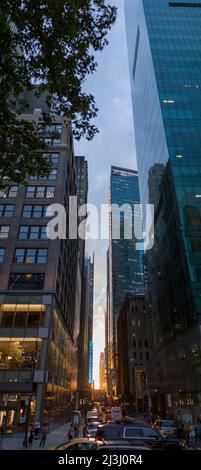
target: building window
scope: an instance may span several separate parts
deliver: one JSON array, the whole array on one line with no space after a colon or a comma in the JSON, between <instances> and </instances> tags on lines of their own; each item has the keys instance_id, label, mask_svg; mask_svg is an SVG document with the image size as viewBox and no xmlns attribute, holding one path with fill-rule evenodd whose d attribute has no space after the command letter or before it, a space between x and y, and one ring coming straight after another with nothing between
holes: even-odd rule
<instances>
[{"instance_id":1,"label":"building window","mask_svg":"<svg viewBox=\"0 0 201 470\"><path fill-rule=\"evenodd\" d=\"M0 217L11 217L13 216L14 206L15 205L9 205L11 204L5 205L1 204L0 207Z\"/></svg>"},{"instance_id":2,"label":"building window","mask_svg":"<svg viewBox=\"0 0 201 470\"><path fill-rule=\"evenodd\" d=\"M31 225L27 226L22 226L22 224L19 228L19 230L18 239L23 240L31 239L32 240L38 240L40 239L47 240L46 226L35 226Z\"/></svg>"},{"instance_id":3,"label":"building window","mask_svg":"<svg viewBox=\"0 0 201 470\"><path fill-rule=\"evenodd\" d=\"M54 124L39 124L38 129L39 132L44 135L56 133L61 134L62 130L62 124L52 123Z\"/></svg>"},{"instance_id":4,"label":"building window","mask_svg":"<svg viewBox=\"0 0 201 470\"><path fill-rule=\"evenodd\" d=\"M47 208L50 206L46 205L24 205L22 215L23 218L44 218L48 217L46 215ZM52 215L54 215L53 213Z\"/></svg>"},{"instance_id":5,"label":"building window","mask_svg":"<svg viewBox=\"0 0 201 470\"><path fill-rule=\"evenodd\" d=\"M148 348L148 342L149 341L145 340L145 347Z\"/></svg>"},{"instance_id":6,"label":"building window","mask_svg":"<svg viewBox=\"0 0 201 470\"><path fill-rule=\"evenodd\" d=\"M21 264L45 264L47 260L47 251L49 251L45 248L38 249L34 248L18 248L15 250L14 263Z\"/></svg>"},{"instance_id":7,"label":"building window","mask_svg":"<svg viewBox=\"0 0 201 470\"><path fill-rule=\"evenodd\" d=\"M2 264L4 260L5 252L5 248L0 248L0 264Z\"/></svg>"},{"instance_id":8,"label":"building window","mask_svg":"<svg viewBox=\"0 0 201 470\"><path fill-rule=\"evenodd\" d=\"M142 360L143 359L142 354L142 352L140 352L140 360Z\"/></svg>"},{"instance_id":9,"label":"building window","mask_svg":"<svg viewBox=\"0 0 201 470\"><path fill-rule=\"evenodd\" d=\"M57 176L57 169L53 169L47 176L43 176L43 177L39 175L31 176L29 176L29 180L35 180L39 179L44 180L56 180Z\"/></svg>"},{"instance_id":10,"label":"building window","mask_svg":"<svg viewBox=\"0 0 201 470\"><path fill-rule=\"evenodd\" d=\"M46 153L43 153L43 157L49 159L53 165L58 164L59 160L59 158L60 154L55 152L50 152Z\"/></svg>"},{"instance_id":11,"label":"building window","mask_svg":"<svg viewBox=\"0 0 201 470\"><path fill-rule=\"evenodd\" d=\"M56 187L44 186L29 186L27 187L26 196L28 198L54 198L55 188Z\"/></svg>"},{"instance_id":12,"label":"building window","mask_svg":"<svg viewBox=\"0 0 201 470\"><path fill-rule=\"evenodd\" d=\"M10 186L8 190L4 189L6 188L1 187L0 192L0 197L7 198L7 197L12 198L16 197L17 196L18 186Z\"/></svg>"},{"instance_id":13,"label":"building window","mask_svg":"<svg viewBox=\"0 0 201 470\"><path fill-rule=\"evenodd\" d=\"M26 197L29 198L34 198L35 196L36 187L34 186L28 186L26 192Z\"/></svg>"},{"instance_id":14,"label":"building window","mask_svg":"<svg viewBox=\"0 0 201 470\"><path fill-rule=\"evenodd\" d=\"M139 340L139 345L140 349L142 346L142 342L143 341Z\"/></svg>"},{"instance_id":15,"label":"building window","mask_svg":"<svg viewBox=\"0 0 201 470\"><path fill-rule=\"evenodd\" d=\"M146 359L149 360L149 352L146 352Z\"/></svg>"},{"instance_id":16,"label":"building window","mask_svg":"<svg viewBox=\"0 0 201 470\"><path fill-rule=\"evenodd\" d=\"M13 325L14 313L13 311L5 311L2 316L1 323L1 327L13 326L11 325Z\"/></svg>"},{"instance_id":17,"label":"building window","mask_svg":"<svg viewBox=\"0 0 201 470\"><path fill-rule=\"evenodd\" d=\"M169 2L169 6L172 7L180 7L184 8L182 7L193 8L201 8L201 1L200 3L190 2Z\"/></svg>"},{"instance_id":18,"label":"building window","mask_svg":"<svg viewBox=\"0 0 201 470\"><path fill-rule=\"evenodd\" d=\"M7 239L9 234L9 230L10 226L8 225L0 225L0 239Z\"/></svg>"},{"instance_id":19,"label":"building window","mask_svg":"<svg viewBox=\"0 0 201 470\"><path fill-rule=\"evenodd\" d=\"M191 225L192 226L200 226L201 224L201 216L198 208L187 208L185 211L186 218L187 224Z\"/></svg>"},{"instance_id":20,"label":"building window","mask_svg":"<svg viewBox=\"0 0 201 470\"><path fill-rule=\"evenodd\" d=\"M27 322L27 326L32 328L33 327L39 327L40 325L40 313L36 312L29 312L28 320Z\"/></svg>"},{"instance_id":21,"label":"building window","mask_svg":"<svg viewBox=\"0 0 201 470\"><path fill-rule=\"evenodd\" d=\"M4 311L4 306L1 306L0 317L0 327L12 326L13 327L27 327L25 326L32 327L43 327L45 319L45 307L42 305L22 305L16 304L18 305L6 305L6 309Z\"/></svg>"},{"instance_id":22,"label":"building window","mask_svg":"<svg viewBox=\"0 0 201 470\"><path fill-rule=\"evenodd\" d=\"M18 186L11 186L9 190L8 197L12 198L17 197Z\"/></svg>"},{"instance_id":23,"label":"building window","mask_svg":"<svg viewBox=\"0 0 201 470\"><path fill-rule=\"evenodd\" d=\"M44 141L45 145L50 146L48 147L52 147L60 145L61 141L61 138L54 138L46 137L48 138L44 138Z\"/></svg>"},{"instance_id":24,"label":"building window","mask_svg":"<svg viewBox=\"0 0 201 470\"><path fill-rule=\"evenodd\" d=\"M27 290L31 289L36 290L41 290L43 289L44 281L45 274L39 273L35 274L31 273L13 273L10 275L9 288L11 290L23 290L23 289Z\"/></svg>"}]
</instances>

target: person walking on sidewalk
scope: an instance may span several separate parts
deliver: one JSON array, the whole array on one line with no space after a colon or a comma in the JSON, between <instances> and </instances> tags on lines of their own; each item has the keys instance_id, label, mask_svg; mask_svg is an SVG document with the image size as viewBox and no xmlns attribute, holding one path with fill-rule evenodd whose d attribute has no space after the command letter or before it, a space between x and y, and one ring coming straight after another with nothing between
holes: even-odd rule
<instances>
[{"instance_id":1,"label":"person walking on sidewalk","mask_svg":"<svg viewBox=\"0 0 201 470\"><path fill-rule=\"evenodd\" d=\"M74 426L74 437L77 438L79 437L79 428L77 422Z\"/></svg>"},{"instance_id":2,"label":"person walking on sidewalk","mask_svg":"<svg viewBox=\"0 0 201 470\"><path fill-rule=\"evenodd\" d=\"M33 441L34 435L33 428L30 428L28 435L28 440L29 448L32 448Z\"/></svg>"},{"instance_id":3,"label":"person walking on sidewalk","mask_svg":"<svg viewBox=\"0 0 201 470\"><path fill-rule=\"evenodd\" d=\"M73 429L72 424L71 426L68 433L68 437L69 441L73 439Z\"/></svg>"},{"instance_id":4,"label":"person walking on sidewalk","mask_svg":"<svg viewBox=\"0 0 201 470\"><path fill-rule=\"evenodd\" d=\"M41 438L39 446L40 448L44 448L46 440L46 439L48 432L48 428L47 423L44 423L43 427L42 428L41 434Z\"/></svg>"},{"instance_id":5,"label":"person walking on sidewalk","mask_svg":"<svg viewBox=\"0 0 201 470\"><path fill-rule=\"evenodd\" d=\"M41 427L40 423L39 421L35 421L34 427L34 431L35 439L38 439L40 433Z\"/></svg>"}]
</instances>

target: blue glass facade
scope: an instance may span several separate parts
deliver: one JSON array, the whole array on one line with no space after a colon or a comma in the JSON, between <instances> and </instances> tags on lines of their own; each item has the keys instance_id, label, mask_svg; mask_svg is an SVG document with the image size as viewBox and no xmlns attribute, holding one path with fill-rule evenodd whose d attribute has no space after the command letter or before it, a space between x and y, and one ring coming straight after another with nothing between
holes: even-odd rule
<instances>
[{"instance_id":1,"label":"blue glass facade","mask_svg":"<svg viewBox=\"0 0 201 470\"><path fill-rule=\"evenodd\" d=\"M201 403L201 378L200 343L199 323L201 319L201 12L201 1L187 2L173 2L166 0L125 0L126 23L129 55L129 63L139 177L140 193L143 203L150 201L150 186L152 197L155 180L157 199L155 203L155 233L156 239L154 248L149 255L149 280L154 311L155 349L161 351L159 365L163 371L160 382L164 391L177 395L172 383L177 383L179 388L189 394L190 399ZM180 338L180 343L176 342L176 338ZM156 181L157 171L160 176ZM196 390L196 398L192 395Z\"/></svg>"},{"instance_id":2,"label":"blue glass facade","mask_svg":"<svg viewBox=\"0 0 201 470\"><path fill-rule=\"evenodd\" d=\"M112 218L110 226L110 263L109 276L110 274L111 306L110 330L115 336L116 321L120 307L125 298L129 294L142 293L144 289L143 256L143 251L136 251L136 240L134 234L134 222L138 227L140 222L138 215L134 213L134 204L139 204L140 200L139 192L138 177L137 172L117 167L112 167L111 173L110 190L110 199L111 205L117 204L120 208L127 203L132 209L132 217L129 213L122 211L116 214L112 209ZM129 223L132 231L132 239L125 239L124 230L126 221L129 227ZM120 239L115 239L114 226L120 224ZM113 337L113 344L116 342Z\"/></svg>"}]
</instances>

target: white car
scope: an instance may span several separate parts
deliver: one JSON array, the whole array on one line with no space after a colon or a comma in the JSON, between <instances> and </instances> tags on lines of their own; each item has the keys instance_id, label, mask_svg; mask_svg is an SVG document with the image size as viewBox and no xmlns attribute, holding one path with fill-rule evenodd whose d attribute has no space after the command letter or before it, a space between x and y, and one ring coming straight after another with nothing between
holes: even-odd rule
<instances>
[{"instance_id":1,"label":"white car","mask_svg":"<svg viewBox=\"0 0 201 470\"><path fill-rule=\"evenodd\" d=\"M93 411L88 411L86 417L87 421L99 421L99 417L98 412L97 410L91 410Z\"/></svg>"}]
</instances>

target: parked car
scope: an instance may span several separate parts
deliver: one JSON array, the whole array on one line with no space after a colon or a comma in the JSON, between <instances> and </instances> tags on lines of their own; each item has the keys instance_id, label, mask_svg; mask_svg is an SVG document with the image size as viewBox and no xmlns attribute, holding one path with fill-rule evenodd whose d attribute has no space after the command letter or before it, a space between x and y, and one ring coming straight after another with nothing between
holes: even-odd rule
<instances>
[{"instance_id":1,"label":"parked car","mask_svg":"<svg viewBox=\"0 0 201 470\"><path fill-rule=\"evenodd\" d=\"M88 411L86 417L86 418L89 423L90 419L92 422L92 420L95 421L99 421L99 414L97 410L91 410L93 411Z\"/></svg>"},{"instance_id":2,"label":"parked car","mask_svg":"<svg viewBox=\"0 0 201 470\"><path fill-rule=\"evenodd\" d=\"M177 436L178 429L174 421L170 420L164 420L158 419L154 422L153 427L154 429L158 431L161 435L161 436L166 437Z\"/></svg>"},{"instance_id":3,"label":"parked car","mask_svg":"<svg viewBox=\"0 0 201 470\"><path fill-rule=\"evenodd\" d=\"M144 443L140 441L135 441L131 442L126 440L112 440L104 441L93 439L81 438L77 438L79 439L74 439L54 448L50 448L49 450L70 451L79 450L83 451L100 450L98 451L105 450L111 450L115 451L115 450L119 451L124 450L152 450L152 448Z\"/></svg>"},{"instance_id":4,"label":"parked car","mask_svg":"<svg viewBox=\"0 0 201 470\"><path fill-rule=\"evenodd\" d=\"M159 432L147 426L137 425L132 424L128 425L110 423L106 423L108 424L98 426L96 436L97 440L120 440L125 439L131 441L136 441L138 440L145 443L153 448L158 449L182 449L181 444L179 439L173 437L165 438L161 436Z\"/></svg>"},{"instance_id":5,"label":"parked car","mask_svg":"<svg viewBox=\"0 0 201 470\"><path fill-rule=\"evenodd\" d=\"M96 450L102 451L106 450L119 451L125 450L126 451L131 451L135 450L139 451L152 450L152 448L144 443L145 442L137 441L132 441L124 439L125 440L118 440L102 441L98 441L98 445Z\"/></svg>"}]
</instances>

